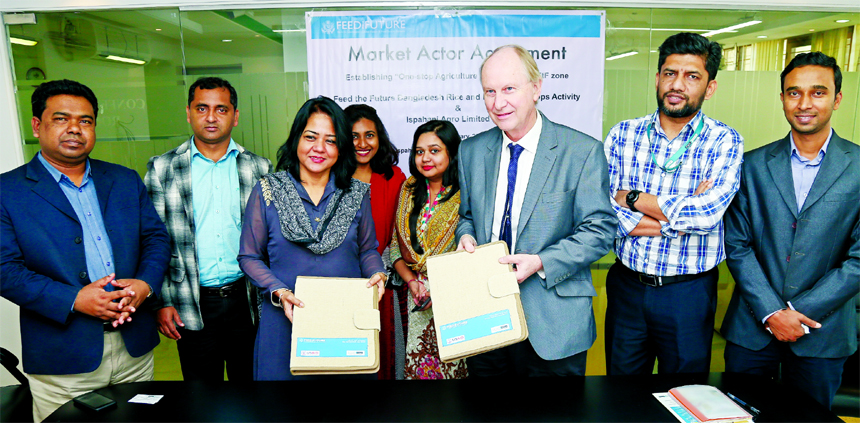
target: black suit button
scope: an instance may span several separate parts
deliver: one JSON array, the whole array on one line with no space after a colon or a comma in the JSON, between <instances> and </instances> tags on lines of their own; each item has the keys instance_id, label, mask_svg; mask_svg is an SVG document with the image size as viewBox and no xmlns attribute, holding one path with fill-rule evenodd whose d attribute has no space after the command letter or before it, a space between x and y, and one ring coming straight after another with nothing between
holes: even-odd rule
<instances>
[{"instance_id":1,"label":"black suit button","mask_svg":"<svg viewBox=\"0 0 860 423\"><path fill-rule=\"evenodd\" d=\"M79 273L79 277L82 279L86 279L87 277L87 272L85 271L83 271Z\"/></svg>"},{"instance_id":2,"label":"black suit button","mask_svg":"<svg viewBox=\"0 0 860 423\"><path fill-rule=\"evenodd\" d=\"M80 237L76 237L74 241L76 244L80 244L82 242L82 238Z\"/></svg>"}]
</instances>

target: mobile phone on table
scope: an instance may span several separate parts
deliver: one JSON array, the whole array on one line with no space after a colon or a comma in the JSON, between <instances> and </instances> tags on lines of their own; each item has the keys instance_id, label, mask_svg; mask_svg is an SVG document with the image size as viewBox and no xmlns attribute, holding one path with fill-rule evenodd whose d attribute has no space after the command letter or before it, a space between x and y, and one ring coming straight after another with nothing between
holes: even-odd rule
<instances>
[{"instance_id":1,"label":"mobile phone on table","mask_svg":"<svg viewBox=\"0 0 860 423\"><path fill-rule=\"evenodd\" d=\"M116 406L116 402L114 400L104 396L95 392L89 392L73 399L76 406L95 411L102 411Z\"/></svg>"}]
</instances>

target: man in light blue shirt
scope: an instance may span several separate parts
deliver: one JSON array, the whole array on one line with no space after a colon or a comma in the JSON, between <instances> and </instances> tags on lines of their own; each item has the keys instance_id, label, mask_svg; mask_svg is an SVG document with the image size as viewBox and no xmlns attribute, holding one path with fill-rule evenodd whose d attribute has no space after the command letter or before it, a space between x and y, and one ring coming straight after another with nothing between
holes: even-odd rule
<instances>
[{"instance_id":1,"label":"man in light blue shirt","mask_svg":"<svg viewBox=\"0 0 860 423\"><path fill-rule=\"evenodd\" d=\"M223 381L225 364L229 380L252 380L256 311L256 291L247 283L237 261L244 207L251 190L261 176L271 171L271 162L246 150L231 138L232 129L238 124L239 113L236 90L225 79L208 77L199 79L190 87L186 113L194 136L176 148L150 160L145 182L156 210L165 222L171 237L172 256L168 273L165 278L158 319L159 329L165 336L176 340L184 380Z\"/></svg>"}]
</instances>

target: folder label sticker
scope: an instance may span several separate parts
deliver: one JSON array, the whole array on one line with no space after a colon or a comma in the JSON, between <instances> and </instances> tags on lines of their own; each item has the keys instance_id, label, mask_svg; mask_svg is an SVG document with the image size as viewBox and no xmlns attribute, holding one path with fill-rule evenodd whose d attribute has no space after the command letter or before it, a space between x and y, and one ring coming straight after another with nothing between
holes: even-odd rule
<instances>
[{"instance_id":1,"label":"folder label sticker","mask_svg":"<svg viewBox=\"0 0 860 423\"><path fill-rule=\"evenodd\" d=\"M336 357L340 358L349 357L368 357L368 346L367 339L359 338L297 338L297 344L296 357Z\"/></svg>"},{"instance_id":2,"label":"folder label sticker","mask_svg":"<svg viewBox=\"0 0 860 423\"><path fill-rule=\"evenodd\" d=\"M447 346L491 335L497 333L512 330L512 324L509 309L499 311L440 326L441 338L444 346Z\"/></svg>"}]
</instances>

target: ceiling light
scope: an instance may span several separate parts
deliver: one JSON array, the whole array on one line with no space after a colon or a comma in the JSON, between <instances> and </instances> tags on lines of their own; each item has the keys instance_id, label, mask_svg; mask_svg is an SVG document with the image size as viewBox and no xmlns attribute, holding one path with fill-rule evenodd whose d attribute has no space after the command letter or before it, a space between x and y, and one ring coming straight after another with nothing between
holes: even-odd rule
<instances>
[{"instance_id":1,"label":"ceiling light","mask_svg":"<svg viewBox=\"0 0 860 423\"><path fill-rule=\"evenodd\" d=\"M638 54L638 51L629 51L631 52L622 53L614 56L608 57L604 60L609 61L619 59L625 57L636 55Z\"/></svg>"},{"instance_id":2,"label":"ceiling light","mask_svg":"<svg viewBox=\"0 0 860 423\"><path fill-rule=\"evenodd\" d=\"M155 31L162 31L162 29L160 28L156 28Z\"/></svg>"},{"instance_id":3,"label":"ceiling light","mask_svg":"<svg viewBox=\"0 0 860 423\"><path fill-rule=\"evenodd\" d=\"M35 46L37 43L37 41L19 37L14 36L10 36L10 41L12 44L16 44L26 46Z\"/></svg>"},{"instance_id":4,"label":"ceiling light","mask_svg":"<svg viewBox=\"0 0 860 423\"><path fill-rule=\"evenodd\" d=\"M654 31L679 32L706 32L710 30L706 29L689 29L667 28L651 28L629 27L616 27L614 28L608 28L611 30L631 30Z\"/></svg>"},{"instance_id":5,"label":"ceiling light","mask_svg":"<svg viewBox=\"0 0 860 423\"><path fill-rule=\"evenodd\" d=\"M751 21L735 25L720 29L708 32L700 35L706 37L710 37L722 33L728 32L732 32L738 29L758 24L762 22L758 20L753 20Z\"/></svg>"},{"instance_id":6,"label":"ceiling light","mask_svg":"<svg viewBox=\"0 0 860 423\"><path fill-rule=\"evenodd\" d=\"M757 38L761 39L768 38L768 36L764 35L759 35L761 36L757 36Z\"/></svg>"},{"instance_id":7,"label":"ceiling light","mask_svg":"<svg viewBox=\"0 0 860 423\"><path fill-rule=\"evenodd\" d=\"M306 32L306 29L274 29L271 31L278 33L282 33L301 32Z\"/></svg>"},{"instance_id":8,"label":"ceiling light","mask_svg":"<svg viewBox=\"0 0 860 423\"><path fill-rule=\"evenodd\" d=\"M814 29L809 29L809 32L813 32L816 30Z\"/></svg>"},{"instance_id":9,"label":"ceiling light","mask_svg":"<svg viewBox=\"0 0 860 423\"><path fill-rule=\"evenodd\" d=\"M127 63L142 65L146 63L145 61L121 56L112 55L108 55L105 59L112 60Z\"/></svg>"},{"instance_id":10,"label":"ceiling light","mask_svg":"<svg viewBox=\"0 0 860 423\"><path fill-rule=\"evenodd\" d=\"M233 41L232 39L222 39L222 42L227 43L229 43Z\"/></svg>"},{"instance_id":11,"label":"ceiling light","mask_svg":"<svg viewBox=\"0 0 860 423\"><path fill-rule=\"evenodd\" d=\"M839 19L841 20L837 20L834 22L839 23L846 23L850 21L849 19Z\"/></svg>"}]
</instances>

